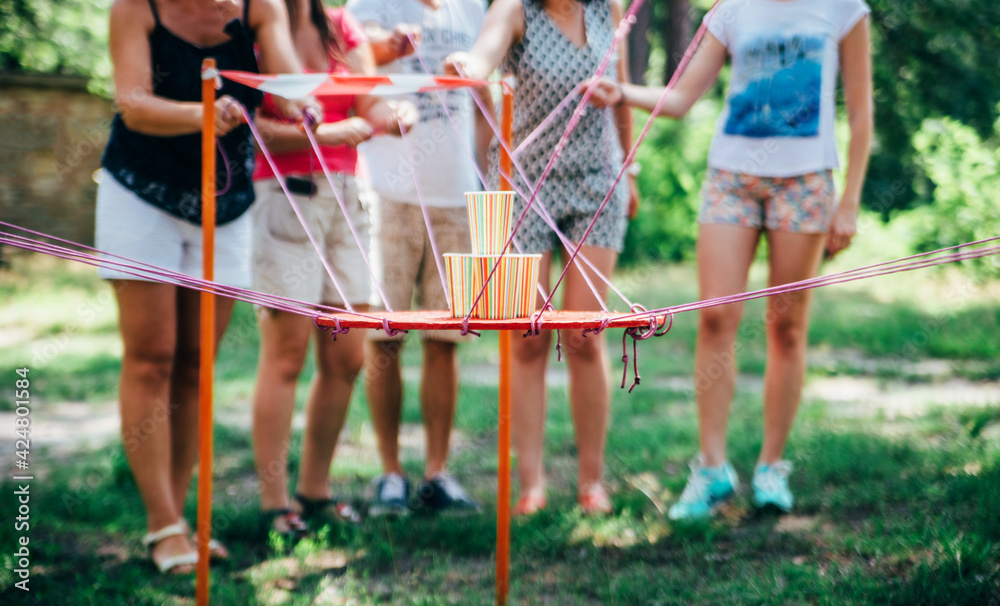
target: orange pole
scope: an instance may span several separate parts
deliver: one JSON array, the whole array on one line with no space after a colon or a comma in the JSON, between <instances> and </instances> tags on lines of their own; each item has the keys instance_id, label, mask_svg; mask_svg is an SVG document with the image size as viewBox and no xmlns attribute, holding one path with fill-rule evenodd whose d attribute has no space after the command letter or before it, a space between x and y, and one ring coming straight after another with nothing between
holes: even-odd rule
<instances>
[{"instance_id":1,"label":"orange pole","mask_svg":"<svg viewBox=\"0 0 1000 606\"><path fill-rule=\"evenodd\" d=\"M498 444L498 496L497 525L496 568L496 602L498 606L506 605L508 600L510 547L510 430L511 345L512 337L511 330L500 330L499 335L499 372L498 405L499 409ZM501 134L509 149L512 145L513 91L504 83L503 92ZM511 184L504 174L511 174L512 162L509 154L501 145L500 152L500 191L510 191Z\"/></svg>"},{"instance_id":2,"label":"orange pole","mask_svg":"<svg viewBox=\"0 0 1000 606\"><path fill-rule=\"evenodd\" d=\"M200 355L199 458L199 469L197 499L197 537L198 559L196 574L196 605L207 606L209 602L210 557L212 474L213 446L213 371L215 335L215 301L213 293L201 292ZM215 189L216 169L214 108L215 98L215 77L202 79L203 118L202 123L202 220L203 242L203 279L210 281L214 280L214 252L216 209ZM207 57L202 64L203 71L216 68L215 60Z\"/></svg>"}]
</instances>

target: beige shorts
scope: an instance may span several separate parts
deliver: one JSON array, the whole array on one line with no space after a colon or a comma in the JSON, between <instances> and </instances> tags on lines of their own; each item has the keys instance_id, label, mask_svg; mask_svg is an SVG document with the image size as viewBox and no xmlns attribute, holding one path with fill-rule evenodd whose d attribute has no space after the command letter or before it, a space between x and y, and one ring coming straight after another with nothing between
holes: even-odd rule
<instances>
[{"instance_id":1,"label":"beige shorts","mask_svg":"<svg viewBox=\"0 0 1000 606\"><path fill-rule=\"evenodd\" d=\"M272 178L254 182L256 201L251 211L254 219L252 264L254 289L312 304L344 305L345 301L354 304L366 304L369 297L370 277L361 252L361 246L367 251L370 245L370 218L359 197L354 176L338 174L333 177L360 243L354 237L329 182L323 177L315 178L317 192L313 195L294 195L294 199L304 218L309 230L308 235L276 179ZM332 278L320 259L318 252L309 238L309 233L322 250L332 271Z\"/></svg>"},{"instance_id":2,"label":"beige shorts","mask_svg":"<svg viewBox=\"0 0 1000 606\"><path fill-rule=\"evenodd\" d=\"M375 277L393 310L402 311L411 309L432 310L448 310L448 305L437 263L435 261L424 218L419 205L379 198L372 194L372 237L373 249L372 258ZM427 208L435 243L440 254L469 252L471 246L467 211L464 205L456 208ZM421 331L422 338L450 342L458 342L464 340L459 331ZM377 341L401 340L405 333L390 338L383 330L370 330L369 339ZM386 309L379 295L373 287L372 304L375 309Z\"/></svg>"}]
</instances>

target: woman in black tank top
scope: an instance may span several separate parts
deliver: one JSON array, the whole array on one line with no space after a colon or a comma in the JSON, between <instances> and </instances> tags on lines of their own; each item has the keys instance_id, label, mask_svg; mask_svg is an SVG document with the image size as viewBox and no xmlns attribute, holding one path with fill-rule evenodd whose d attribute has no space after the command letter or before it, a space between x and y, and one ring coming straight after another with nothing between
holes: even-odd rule
<instances>
[{"instance_id":1,"label":"woman in black tank top","mask_svg":"<svg viewBox=\"0 0 1000 606\"><path fill-rule=\"evenodd\" d=\"M291 42L285 9L280 0L115 0L110 13L109 41L118 109L103 162L105 173L100 189L120 191L118 202L143 210L146 203L167 213L164 225L183 228L185 224L200 222L201 59L214 56L221 68L257 71L254 44L259 46L260 66L265 72L301 72ZM113 284L119 308L119 321L124 347L120 385L123 445L147 512L149 535L144 539L154 563L163 572L184 573L192 571L197 558L190 532L181 515L197 452L199 341L199 293L178 286L135 279L114 279ZM238 218L254 200L249 178L252 171L253 147L234 100L253 110L259 102L255 91L226 82L215 105L215 122L220 141L219 163L224 190L227 171L231 177L228 189L219 196L218 221L220 225ZM232 299L217 300L217 325L220 338L234 305ZM294 116L314 102L285 103L281 110ZM111 221L130 207L120 207L102 220ZM116 241L141 247L142 242L129 242L125 233ZM224 555L224 549L216 544L215 555Z\"/></svg>"}]
</instances>

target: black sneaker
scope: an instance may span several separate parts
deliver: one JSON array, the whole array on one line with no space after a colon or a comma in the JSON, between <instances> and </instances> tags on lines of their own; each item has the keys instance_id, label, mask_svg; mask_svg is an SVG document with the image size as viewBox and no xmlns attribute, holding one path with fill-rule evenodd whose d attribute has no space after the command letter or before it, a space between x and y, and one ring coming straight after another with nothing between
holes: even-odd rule
<instances>
[{"instance_id":1,"label":"black sneaker","mask_svg":"<svg viewBox=\"0 0 1000 606\"><path fill-rule=\"evenodd\" d=\"M396 474L388 474L378 477L373 481L374 493L368 508L368 515L374 517L390 515L400 516L410 514L408 506L409 483L403 476Z\"/></svg>"},{"instance_id":2,"label":"black sneaker","mask_svg":"<svg viewBox=\"0 0 1000 606\"><path fill-rule=\"evenodd\" d=\"M470 498L462 486L449 473L441 473L428 480L423 480L417 488L416 506L425 512L430 513L444 512L453 513L477 513L481 511L480 504Z\"/></svg>"}]
</instances>

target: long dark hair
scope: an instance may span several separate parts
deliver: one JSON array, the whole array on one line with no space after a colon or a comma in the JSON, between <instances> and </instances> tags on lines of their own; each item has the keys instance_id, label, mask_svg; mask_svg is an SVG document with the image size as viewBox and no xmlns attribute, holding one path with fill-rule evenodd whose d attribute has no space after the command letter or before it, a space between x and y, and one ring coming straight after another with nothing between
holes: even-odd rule
<instances>
[{"instance_id":1,"label":"long dark hair","mask_svg":"<svg viewBox=\"0 0 1000 606\"><path fill-rule=\"evenodd\" d=\"M342 41L339 34L333 32L322 0L310 0L310 21L317 29L322 42L328 53L334 60L342 62L345 55ZM285 0L291 26L294 27L298 16L298 0Z\"/></svg>"}]
</instances>

